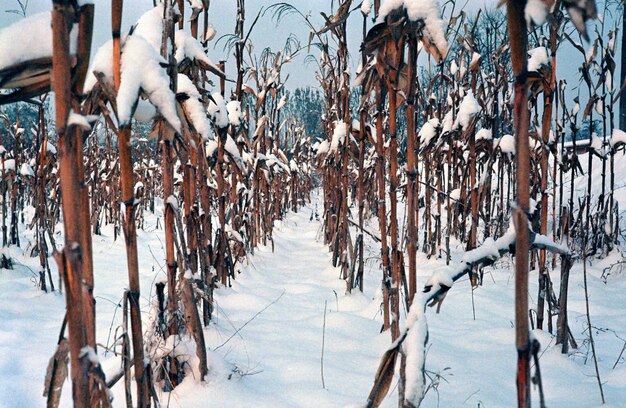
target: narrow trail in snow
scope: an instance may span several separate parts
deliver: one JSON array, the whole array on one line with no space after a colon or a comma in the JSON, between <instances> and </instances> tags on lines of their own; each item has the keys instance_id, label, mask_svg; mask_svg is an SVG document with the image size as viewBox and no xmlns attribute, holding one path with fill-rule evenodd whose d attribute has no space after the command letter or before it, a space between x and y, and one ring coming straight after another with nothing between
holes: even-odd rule
<instances>
[{"instance_id":1,"label":"narrow trail in snow","mask_svg":"<svg viewBox=\"0 0 626 408\"><path fill-rule=\"evenodd\" d=\"M207 399L202 398L202 406L226 407L236 397L238 406L307 407L335 407L363 401L372 383L380 351L386 347L386 336L378 336L380 324L375 318L376 306L361 293L345 296L345 282L339 279L339 269L332 267L330 254L323 242L316 240L321 223L311 216L318 198L314 194L312 204L292 213L275 229L275 247L273 252L270 246L258 248L250 259L250 263L229 288L221 288L216 291L216 324L206 332L212 367L208 376ZM180 406L196 406L198 395L189 395L184 389L178 394ZM321 359L325 301L327 305L324 356L324 377L326 389L322 388Z\"/></svg>"}]
</instances>

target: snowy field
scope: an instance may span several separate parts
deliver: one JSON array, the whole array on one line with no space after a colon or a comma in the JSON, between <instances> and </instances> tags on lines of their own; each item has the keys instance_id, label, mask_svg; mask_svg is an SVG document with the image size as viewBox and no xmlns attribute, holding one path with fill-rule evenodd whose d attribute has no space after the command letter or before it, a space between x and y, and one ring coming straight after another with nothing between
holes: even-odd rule
<instances>
[{"instance_id":1,"label":"snowy field","mask_svg":"<svg viewBox=\"0 0 626 408\"><path fill-rule=\"evenodd\" d=\"M361 407L370 391L379 359L391 340L388 333L379 333L383 319L380 312L380 271L377 258L378 246L366 237L368 256L365 278L365 293L345 294L345 283L339 279L339 269L331 266L331 255L318 237L321 224L311 216L316 205L321 209L321 197L313 194L313 203L276 226L274 252L267 246L258 249L230 287L216 290L216 315L213 323L205 331L209 353L209 374L204 384L189 376L172 394L159 394L164 407ZM509 407L515 405L514 292L512 258L506 258L485 271L484 284L472 292L469 282L459 282L448 295L439 314L429 308L427 312L430 334L426 364L430 379L424 407ZM44 294L33 284L37 260L22 256L31 235L24 230L22 248L11 247L9 253L18 262L13 270L0 271L0 407L38 407L46 405L42 393L47 362L54 352L64 311L64 297L56 293ZM534 331L542 346L540 364L548 407L595 407L600 401L587 337L581 264L574 265L570 280L569 325L580 347L564 357L551 334ZM605 280L602 276L603 269L622 258L616 253L605 259L593 261L589 271L590 305L601 374L608 406L626 407L626 353L620 355L626 340L626 274L617 269ZM107 374L119 368L119 358L104 349L111 344L122 317L118 304L127 281L123 238L114 243L112 229L105 229L102 236L94 236L94 249L99 357ZM138 232L144 328L147 332L154 282L165 278L161 230L155 230L158 213L147 217L144 230ZM443 260L418 255L419 281L424 283L434 269L444 264ZM120 383L113 388L115 407L124 406L123 388ZM396 379L383 407L397 406ZM71 406L71 386L66 381L61 406ZM537 274L531 272L530 305L535 304ZM459 244L451 259L459 261L462 249ZM558 276L553 276L554 284L558 289ZM367 228L376 230L375 220ZM538 407L537 391L532 394ZM322 385L322 348L324 352Z\"/></svg>"}]
</instances>

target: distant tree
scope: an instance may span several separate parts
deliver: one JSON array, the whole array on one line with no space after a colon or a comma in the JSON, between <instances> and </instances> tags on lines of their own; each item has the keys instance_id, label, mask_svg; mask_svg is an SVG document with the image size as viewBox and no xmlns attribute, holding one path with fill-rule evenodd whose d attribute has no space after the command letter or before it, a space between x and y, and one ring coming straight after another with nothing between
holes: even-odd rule
<instances>
[{"instance_id":1,"label":"distant tree","mask_svg":"<svg viewBox=\"0 0 626 408\"><path fill-rule=\"evenodd\" d=\"M298 118L303 124L306 134L313 136L321 134L323 130L321 127L321 117L323 110L323 101L319 90L308 87L303 88L297 88L292 92L287 92L287 98L288 102L285 107L285 118Z\"/></svg>"}]
</instances>

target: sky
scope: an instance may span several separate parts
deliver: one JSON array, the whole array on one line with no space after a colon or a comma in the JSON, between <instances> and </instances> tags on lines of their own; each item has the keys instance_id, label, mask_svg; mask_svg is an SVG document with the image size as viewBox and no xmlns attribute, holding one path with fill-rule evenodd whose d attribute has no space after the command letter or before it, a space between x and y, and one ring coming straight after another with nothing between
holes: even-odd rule
<instances>
[{"instance_id":1,"label":"sky","mask_svg":"<svg viewBox=\"0 0 626 408\"><path fill-rule=\"evenodd\" d=\"M260 54L265 47L269 47L276 51L283 48L286 38L292 33L298 37L303 45L309 40L309 29L300 16L294 15L287 16L279 25L273 18L271 11L267 11L259 19L250 36L256 54ZM226 60L227 74L230 78L234 77L234 56L227 53L224 49L225 40L217 41L222 35L234 33L236 20L236 0L210 0L209 21L217 31L217 35L209 45L208 54L213 61ZM306 48L283 69L283 80L288 73L289 78L285 86L289 89L306 86L318 87L315 77L315 64L305 64L304 60L307 54ZM582 61L582 56L566 43L559 51L558 77L567 79L569 100L579 93L577 87L579 83L577 69ZM110 18L111 0L93 0L95 7L95 19L93 52L110 38L111 27ZM348 42L352 65L351 72L355 73L359 60L359 49L362 39L362 14L358 11L352 13L348 21ZM331 0L288 0L305 15L310 15L316 27L321 27L323 23L320 11L330 14ZM142 14L152 8L153 0L126 0L123 16L123 30L128 30ZM281 0L246 0L246 32L257 15ZM4 11L18 8L18 0L0 0L0 28L24 17ZM470 15L482 7L496 8L497 0L467 0L463 10ZM52 1L48 0L28 0L27 15L50 9ZM317 57L320 53L312 47L310 52ZM584 89L581 93L581 100L587 100ZM361 1L355 0L352 7L358 7ZM611 18L606 18L607 26L612 26ZM620 61L619 44L616 60ZM368 20L368 27L372 26L372 20ZM334 0L335 8L339 0Z\"/></svg>"}]
</instances>

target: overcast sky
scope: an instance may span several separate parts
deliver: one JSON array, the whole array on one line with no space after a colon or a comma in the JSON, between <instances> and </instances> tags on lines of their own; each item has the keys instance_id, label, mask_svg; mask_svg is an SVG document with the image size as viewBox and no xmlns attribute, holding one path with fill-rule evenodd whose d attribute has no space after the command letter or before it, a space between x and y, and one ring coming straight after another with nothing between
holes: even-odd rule
<instances>
[{"instance_id":1,"label":"overcast sky","mask_svg":"<svg viewBox=\"0 0 626 408\"><path fill-rule=\"evenodd\" d=\"M281 49L290 33L295 34L304 45L309 38L309 29L300 16L294 15L286 17L278 26L273 19L271 12L267 12L260 18L251 35L251 39L257 54L264 48L268 46L275 50ZM216 62L222 59L227 60L227 71L231 77L234 58L223 50L224 41L214 44L221 35L234 33L236 18L236 0L210 0L209 20L217 31L216 37L209 45L209 57ZM577 68L582 61L581 55L568 45L564 45L559 51L558 76L568 78L568 94L573 98L577 93L578 79ZM290 75L286 86L291 89L302 86L318 86L314 75L316 67L311 63L308 67L304 63L306 50L285 67L284 72ZM95 6L94 51L110 38L111 27L110 16L111 0L94 0ZM350 72L354 73L359 60L358 54L362 36L362 17L359 11L353 13L348 21L348 42L353 64ZM289 0L296 7L304 14L309 14L317 27L321 27L323 22L319 11L329 13L331 0ZM153 0L126 0L123 17L123 29L127 30L141 15L152 7ZM258 13L279 0L246 0L246 31ZM0 0L0 28L24 17L4 10L19 8L17 0ZM494 8L498 0L468 0L465 10L468 14L475 13L479 7ZM28 0L27 15L50 9L52 1L48 0ZM608 16L605 21L608 27L612 27L612 21ZM353 3L356 8L361 2L356 0ZM319 54L317 50L311 49L315 56ZM339 0L334 0L335 7ZM619 62L619 45L617 59ZM615 75L617 83L619 75ZM370 20L368 27L372 25Z\"/></svg>"}]
</instances>

